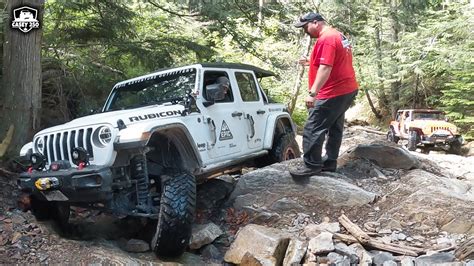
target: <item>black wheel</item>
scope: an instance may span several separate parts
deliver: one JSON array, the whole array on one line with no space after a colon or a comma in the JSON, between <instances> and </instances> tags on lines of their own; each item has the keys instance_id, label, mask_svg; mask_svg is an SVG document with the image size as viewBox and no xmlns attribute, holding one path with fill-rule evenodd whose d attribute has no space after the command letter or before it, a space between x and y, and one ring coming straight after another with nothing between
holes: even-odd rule
<instances>
[{"instance_id":1,"label":"black wheel","mask_svg":"<svg viewBox=\"0 0 474 266\"><path fill-rule=\"evenodd\" d=\"M387 134L387 139L391 142L398 143L399 141L399 137L396 136L394 131L393 128L390 128Z\"/></svg>"},{"instance_id":2,"label":"black wheel","mask_svg":"<svg viewBox=\"0 0 474 266\"><path fill-rule=\"evenodd\" d=\"M166 257L175 257L181 255L185 250L188 245L191 234L192 224L194 220L196 201L196 184L194 176L188 173L180 173L163 182L161 191L160 210L156 231L151 244L156 255Z\"/></svg>"},{"instance_id":3,"label":"black wheel","mask_svg":"<svg viewBox=\"0 0 474 266\"><path fill-rule=\"evenodd\" d=\"M455 140L450 144L450 148L449 148L448 152L452 154L461 155L462 153L462 145L460 141L459 140Z\"/></svg>"},{"instance_id":4,"label":"black wheel","mask_svg":"<svg viewBox=\"0 0 474 266\"><path fill-rule=\"evenodd\" d=\"M281 135L276 141L273 148L270 152L270 157L273 162L281 162L287 160L298 158L301 156L300 152L299 147L295 139L291 133L286 133Z\"/></svg>"},{"instance_id":5,"label":"black wheel","mask_svg":"<svg viewBox=\"0 0 474 266\"><path fill-rule=\"evenodd\" d=\"M417 145L419 141L419 137L417 132L415 131L410 131L410 133L408 141L408 150L413 151L415 151L417 147Z\"/></svg>"}]
</instances>

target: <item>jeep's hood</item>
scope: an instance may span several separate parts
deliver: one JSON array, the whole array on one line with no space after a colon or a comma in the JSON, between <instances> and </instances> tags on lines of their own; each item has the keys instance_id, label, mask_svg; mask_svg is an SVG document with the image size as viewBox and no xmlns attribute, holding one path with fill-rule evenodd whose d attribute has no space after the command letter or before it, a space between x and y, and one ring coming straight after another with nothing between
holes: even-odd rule
<instances>
[{"instance_id":1,"label":"jeep's hood","mask_svg":"<svg viewBox=\"0 0 474 266\"><path fill-rule=\"evenodd\" d=\"M184 109L184 106L176 104L177 105L157 105L127 110L115 111L96 114L91 115L75 119L64 124L45 129L37 133L36 135L40 134L51 133L76 128L80 128L100 124L107 124L112 125L115 129L117 126L117 122L120 118L126 126L137 123L159 119L163 119L171 117L180 116Z\"/></svg>"},{"instance_id":2,"label":"jeep's hood","mask_svg":"<svg viewBox=\"0 0 474 266\"><path fill-rule=\"evenodd\" d=\"M453 124L448 122L436 120L415 120L410 122L410 126L418 127L422 128L427 127L438 127L451 128L455 128L457 127Z\"/></svg>"},{"instance_id":3,"label":"jeep's hood","mask_svg":"<svg viewBox=\"0 0 474 266\"><path fill-rule=\"evenodd\" d=\"M423 130L424 134L430 134L438 130L445 130L449 129L453 134L457 134L457 127L453 124L448 122L436 120L415 120L410 122L410 127L414 127L419 128Z\"/></svg>"}]
</instances>

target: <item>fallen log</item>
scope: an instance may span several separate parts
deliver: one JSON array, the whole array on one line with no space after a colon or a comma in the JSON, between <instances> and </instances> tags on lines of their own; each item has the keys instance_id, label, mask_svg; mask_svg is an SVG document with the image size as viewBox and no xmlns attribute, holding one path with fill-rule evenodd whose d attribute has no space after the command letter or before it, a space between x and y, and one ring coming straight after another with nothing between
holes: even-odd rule
<instances>
[{"instance_id":1,"label":"fallen log","mask_svg":"<svg viewBox=\"0 0 474 266\"><path fill-rule=\"evenodd\" d=\"M460 260L465 260L469 259L472 260L474 259L474 237L470 237L460 245L459 246L456 250L455 253L456 258Z\"/></svg>"},{"instance_id":2,"label":"fallen log","mask_svg":"<svg viewBox=\"0 0 474 266\"><path fill-rule=\"evenodd\" d=\"M369 247L394 253L403 255L407 255L416 257L420 254L425 252L423 249L405 246L394 244L386 244L372 238L358 226L350 221L348 217L343 214L339 217L339 221L346 229L351 235L355 237L355 239L363 245Z\"/></svg>"},{"instance_id":3,"label":"fallen log","mask_svg":"<svg viewBox=\"0 0 474 266\"><path fill-rule=\"evenodd\" d=\"M358 240L354 237L350 235L338 233L334 233L333 235L335 239L339 240L347 244L359 243L358 242Z\"/></svg>"},{"instance_id":4,"label":"fallen log","mask_svg":"<svg viewBox=\"0 0 474 266\"><path fill-rule=\"evenodd\" d=\"M380 131L366 128L361 126L354 126L353 128L358 130L362 130L367 132L385 136L388 133Z\"/></svg>"}]
</instances>

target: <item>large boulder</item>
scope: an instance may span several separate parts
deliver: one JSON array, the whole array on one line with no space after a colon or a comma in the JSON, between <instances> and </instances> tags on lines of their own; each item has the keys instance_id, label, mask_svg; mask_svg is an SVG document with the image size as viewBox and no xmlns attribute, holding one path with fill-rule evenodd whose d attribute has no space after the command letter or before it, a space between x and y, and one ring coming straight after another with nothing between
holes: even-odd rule
<instances>
[{"instance_id":1,"label":"large boulder","mask_svg":"<svg viewBox=\"0 0 474 266\"><path fill-rule=\"evenodd\" d=\"M473 232L474 206L474 191L470 188L474 185L474 181L464 180L460 180L437 175L418 169L409 172L402 176L397 189L390 197L397 200L397 204L392 206L387 212L391 219L401 221L409 219L409 222L415 225L413 229L421 234L425 234L430 230L441 229L451 233L465 234ZM379 221L382 227L386 227L390 221L380 217Z\"/></svg>"},{"instance_id":2,"label":"large boulder","mask_svg":"<svg viewBox=\"0 0 474 266\"><path fill-rule=\"evenodd\" d=\"M229 199L235 209L260 212L269 210L282 216L314 206L314 202L321 202L330 208L337 207L359 207L374 201L376 194L364 190L352 184L343 176L334 175L328 176L323 175L319 176L313 176L307 179L296 179L292 178L288 171L288 162L285 162L272 165L263 169L259 169L241 176L234 190Z\"/></svg>"},{"instance_id":3,"label":"large boulder","mask_svg":"<svg viewBox=\"0 0 474 266\"><path fill-rule=\"evenodd\" d=\"M357 146L353 151L353 156L373 161L379 166L383 168L406 169L412 169L420 167L419 162L416 157L412 155L407 151L399 147L377 143L371 144L362 144Z\"/></svg>"},{"instance_id":4,"label":"large boulder","mask_svg":"<svg viewBox=\"0 0 474 266\"><path fill-rule=\"evenodd\" d=\"M224 259L227 262L235 264L241 264L243 259L248 263L266 265L282 265L286 251L290 241L290 235L287 234L277 229L253 224L249 224L238 231L235 241L231 245L229 249L226 253Z\"/></svg>"}]
</instances>

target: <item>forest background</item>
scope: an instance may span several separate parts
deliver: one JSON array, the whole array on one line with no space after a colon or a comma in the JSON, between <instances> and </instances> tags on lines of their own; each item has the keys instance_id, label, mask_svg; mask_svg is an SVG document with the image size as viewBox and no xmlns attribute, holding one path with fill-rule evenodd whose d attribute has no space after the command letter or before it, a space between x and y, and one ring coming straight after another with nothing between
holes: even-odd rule
<instances>
[{"instance_id":1,"label":"forest background","mask_svg":"<svg viewBox=\"0 0 474 266\"><path fill-rule=\"evenodd\" d=\"M347 35L353 45L354 65L361 89L357 101L367 107L367 115L373 124L386 125L398 108L439 108L446 111L451 120L460 127L465 138L474 138L474 18L474 0L369 0L351 1L329 0L298 1L282 0L180 0L126 1L104 0L87 1L31 0L0 0L0 51L1 55L0 118L0 142L8 137L7 132L15 125L8 151L12 155L40 129L59 124L100 109L113 85L122 80L152 72L157 69L201 62L231 62L252 64L275 72L278 77L263 81L263 87L271 97L288 105L297 124L303 126L307 113L302 100L307 90L306 70L296 63L302 55L308 55L312 44L302 31L292 26L301 14L310 11L319 11L329 23ZM12 33L8 16L11 8L23 4L40 8L41 29L27 33L28 41L19 41L20 32ZM37 66L28 68L36 82L25 84L26 76L18 75L30 64L37 62Z\"/></svg>"}]
</instances>

